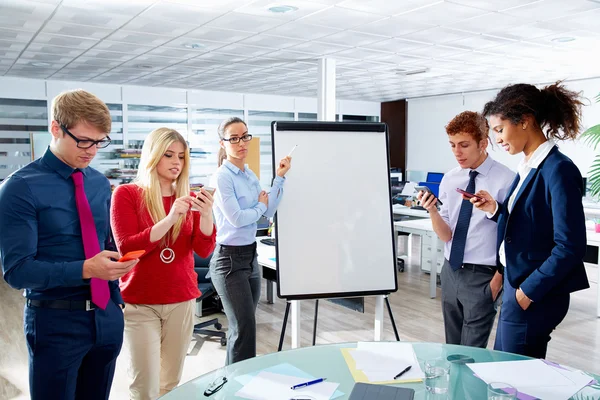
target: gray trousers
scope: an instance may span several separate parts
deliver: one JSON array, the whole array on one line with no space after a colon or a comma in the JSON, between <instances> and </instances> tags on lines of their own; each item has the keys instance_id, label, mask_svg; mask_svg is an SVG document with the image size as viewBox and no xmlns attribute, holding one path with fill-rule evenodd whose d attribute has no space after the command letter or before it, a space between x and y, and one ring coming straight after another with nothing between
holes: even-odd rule
<instances>
[{"instance_id":1,"label":"gray trousers","mask_svg":"<svg viewBox=\"0 0 600 400\"><path fill-rule=\"evenodd\" d=\"M493 301L489 283L494 275L493 274L465 268L454 271L446 259L441 271L442 299L442 308L445 331L446 343L486 348L497 311L497 302Z\"/></svg>"},{"instance_id":2,"label":"gray trousers","mask_svg":"<svg viewBox=\"0 0 600 400\"><path fill-rule=\"evenodd\" d=\"M226 365L245 360L256 356L256 327L255 314L261 291L261 273L257 261L256 244L245 246L223 246L217 244L210 263L210 274L212 282L222 302L228 321Z\"/></svg>"}]
</instances>

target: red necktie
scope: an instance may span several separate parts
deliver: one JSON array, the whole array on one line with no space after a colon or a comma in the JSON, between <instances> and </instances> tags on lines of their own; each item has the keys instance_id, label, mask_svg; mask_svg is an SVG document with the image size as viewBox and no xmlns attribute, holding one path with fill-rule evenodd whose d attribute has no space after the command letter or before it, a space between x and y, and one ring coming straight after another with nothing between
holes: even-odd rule
<instances>
[{"instance_id":1,"label":"red necktie","mask_svg":"<svg viewBox=\"0 0 600 400\"><path fill-rule=\"evenodd\" d=\"M75 190L76 204L79 216L81 228L84 250L86 259L89 259L100 253L100 249L94 220L87 197L84 190L83 175L81 171L75 171L71 176L75 185ZM110 297L110 293L107 281L99 278L91 278L90 287L91 285L91 297L94 304L102 309L106 309Z\"/></svg>"}]
</instances>

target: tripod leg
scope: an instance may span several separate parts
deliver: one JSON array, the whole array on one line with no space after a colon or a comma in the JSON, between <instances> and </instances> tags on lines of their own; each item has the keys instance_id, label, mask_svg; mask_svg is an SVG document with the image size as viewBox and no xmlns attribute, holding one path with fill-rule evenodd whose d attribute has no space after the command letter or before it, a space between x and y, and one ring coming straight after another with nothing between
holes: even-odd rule
<instances>
[{"instance_id":1,"label":"tripod leg","mask_svg":"<svg viewBox=\"0 0 600 400\"><path fill-rule=\"evenodd\" d=\"M395 336L397 341L400 341L399 335L397 329L394 318L392 312L389 300L389 296L386 295L385 298L386 303L388 310L391 322L394 332Z\"/></svg>"},{"instance_id":2,"label":"tripod leg","mask_svg":"<svg viewBox=\"0 0 600 400\"><path fill-rule=\"evenodd\" d=\"M313 339L312 343L314 347L316 340L317 320L318 316L318 311L319 301L317 298L315 305L314 325L313 330Z\"/></svg>"},{"instance_id":3,"label":"tripod leg","mask_svg":"<svg viewBox=\"0 0 600 400\"><path fill-rule=\"evenodd\" d=\"M290 307L290 303L288 300L286 303L286 308L284 316L283 323L281 331L279 344L278 349L278 351L281 351L283 345L285 334L287 323Z\"/></svg>"}]
</instances>

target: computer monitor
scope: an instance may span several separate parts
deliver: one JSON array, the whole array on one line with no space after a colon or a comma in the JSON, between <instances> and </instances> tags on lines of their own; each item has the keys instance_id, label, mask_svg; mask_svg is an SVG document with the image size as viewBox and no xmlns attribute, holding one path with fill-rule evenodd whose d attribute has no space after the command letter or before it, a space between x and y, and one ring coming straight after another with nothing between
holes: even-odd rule
<instances>
[{"instance_id":1,"label":"computer monitor","mask_svg":"<svg viewBox=\"0 0 600 400\"><path fill-rule=\"evenodd\" d=\"M426 181L428 182L435 183L440 183L444 175L443 173L432 172L428 172L427 175Z\"/></svg>"}]
</instances>

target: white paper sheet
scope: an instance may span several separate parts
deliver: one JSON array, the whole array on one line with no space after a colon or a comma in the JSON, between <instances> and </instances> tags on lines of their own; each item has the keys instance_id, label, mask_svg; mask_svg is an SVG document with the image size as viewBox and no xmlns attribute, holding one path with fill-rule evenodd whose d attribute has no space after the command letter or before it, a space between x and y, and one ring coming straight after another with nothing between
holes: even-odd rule
<instances>
[{"instance_id":1,"label":"white paper sheet","mask_svg":"<svg viewBox=\"0 0 600 400\"><path fill-rule=\"evenodd\" d=\"M263 371L254 377L236 393L236 396L247 399L254 400L286 400L291 399L300 395L307 395L315 398L315 400L329 400L340 384L326 381L300 389L292 390L291 386L306 382L305 379L292 376L282 375Z\"/></svg>"},{"instance_id":2,"label":"white paper sheet","mask_svg":"<svg viewBox=\"0 0 600 400\"><path fill-rule=\"evenodd\" d=\"M514 387L520 392L546 400L562 400L570 398L588 384L592 379L589 375L576 371L572 371L552 366L541 360L524 360L520 361L513 361L467 364L475 374L487 383L496 382L501 382L509 384Z\"/></svg>"},{"instance_id":3,"label":"white paper sheet","mask_svg":"<svg viewBox=\"0 0 600 400\"><path fill-rule=\"evenodd\" d=\"M411 369L398 378L399 381L406 380L424 379L424 374L420 366L412 345L411 343L389 342L358 342L356 350L350 353L356 362L356 368L363 371L370 382L380 382L393 380L396 375L410 365Z\"/></svg>"}]
</instances>

